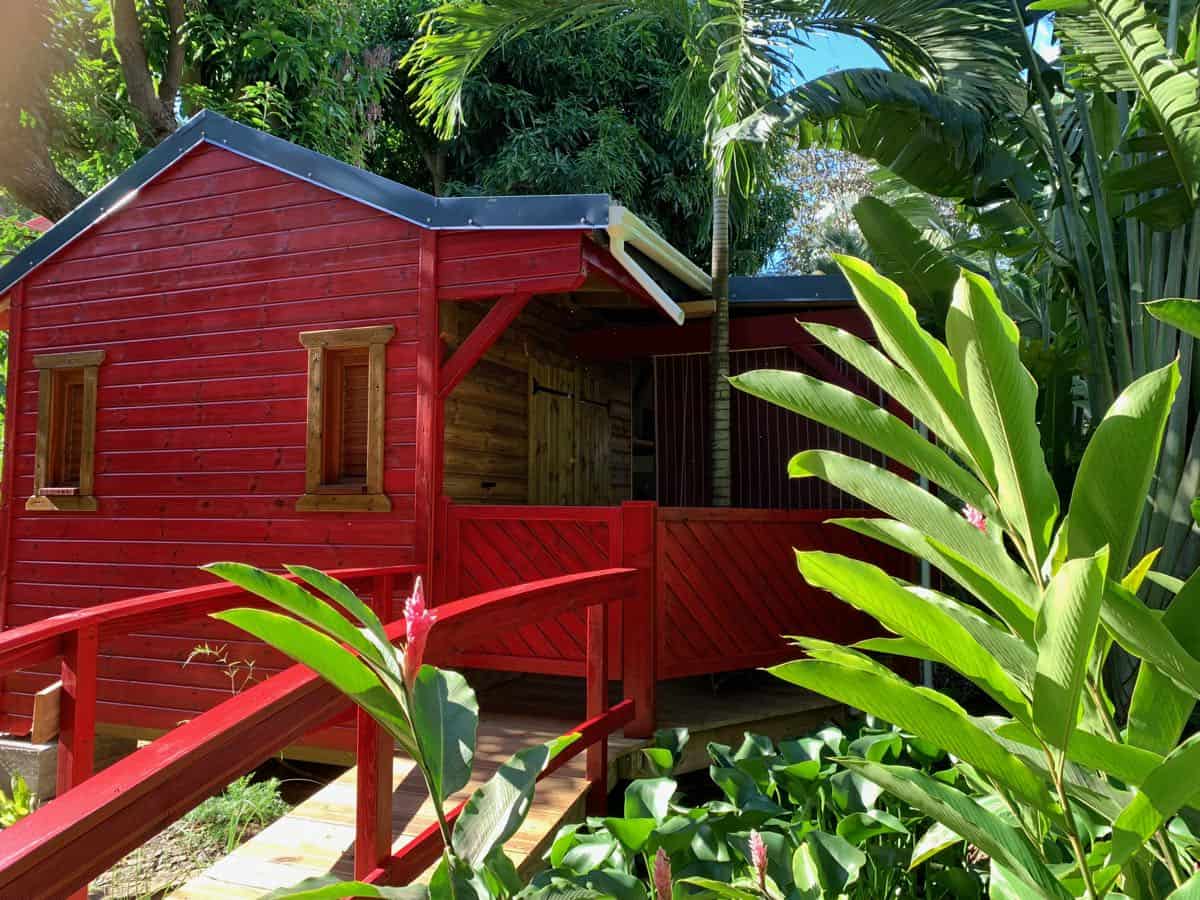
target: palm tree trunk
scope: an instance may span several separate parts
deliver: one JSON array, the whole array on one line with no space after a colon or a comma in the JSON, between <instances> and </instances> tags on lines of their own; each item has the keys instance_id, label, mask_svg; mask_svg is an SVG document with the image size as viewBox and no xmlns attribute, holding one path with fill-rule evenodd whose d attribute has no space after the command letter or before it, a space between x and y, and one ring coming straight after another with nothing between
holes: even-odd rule
<instances>
[{"instance_id":1,"label":"palm tree trunk","mask_svg":"<svg viewBox=\"0 0 1200 900\"><path fill-rule=\"evenodd\" d=\"M715 307L711 329L710 382L711 415L710 454L711 501L714 507L731 506L731 449L729 359L729 190L720 175L714 177L712 219L712 253L711 262L712 290Z\"/></svg>"}]
</instances>

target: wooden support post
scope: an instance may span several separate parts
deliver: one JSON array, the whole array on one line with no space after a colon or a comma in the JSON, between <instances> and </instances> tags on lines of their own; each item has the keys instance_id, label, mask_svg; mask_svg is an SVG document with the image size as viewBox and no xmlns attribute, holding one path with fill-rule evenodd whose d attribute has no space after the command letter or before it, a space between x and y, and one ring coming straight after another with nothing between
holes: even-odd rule
<instances>
[{"instance_id":1,"label":"wooden support post","mask_svg":"<svg viewBox=\"0 0 1200 900\"><path fill-rule=\"evenodd\" d=\"M356 706L356 740L357 762L356 799L356 836L354 858L355 877L361 879L383 864L391 855L392 833L392 800L393 738L367 713ZM386 624L392 617L393 577L389 574L375 577L370 606Z\"/></svg>"},{"instance_id":2,"label":"wooden support post","mask_svg":"<svg viewBox=\"0 0 1200 900\"><path fill-rule=\"evenodd\" d=\"M622 673L625 696L635 701L635 719L624 728L627 737L645 738L652 736L656 726L657 630L658 613L655 586L657 503L645 501L631 501L621 505L621 565L639 570L633 597L627 597L622 609Z\"/></svg>"},{"instance_id":3,"label":"wooden support post","mask_svg":"<svg viewBox=\"0 0 1200 900\"><path fill-rule=\"evenodd\" d=\"M602 715L608 708L608 621L609 615L608 604L601 603L588 607L586 615L586 718L590 720ZM586 773L591 785L588 796L587 809L589 815L602 816L606 811L608 784L608 739L606 735L586 750Z\"/></svg>"},{"instance_id":4,"label":"wooden support post","mask_svg":"<svg viewBox=\"0 0 1200 900\"><path fill-rule=\"evenodd\" d=\"M91 777L94 767L99 632L97 625L87 625L66 636L61 670L60 723L58 748L56 796L60 796ZM68 896L68 900L86 900L88 893L86 885Z\"/></svg>"}]
</instances>

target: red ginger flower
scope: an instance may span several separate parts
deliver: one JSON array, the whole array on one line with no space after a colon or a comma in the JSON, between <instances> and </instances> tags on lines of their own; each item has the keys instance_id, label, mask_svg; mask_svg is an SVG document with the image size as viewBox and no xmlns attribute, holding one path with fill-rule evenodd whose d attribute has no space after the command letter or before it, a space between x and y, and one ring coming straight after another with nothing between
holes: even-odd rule
<instances>
[{"instance_id":1,"label":"red ginger flower","mask_svg":"<svg viewBox=\"0 0 1200 900\"><path fill-rule=\"evenodd\" d=\"M415 581L412 595L405 604L406 643L404 652L403 673L406 686L411 691L421 667L429 632L437 619L436 613L426 609L424 600L422 580L418 575Z\"/></svg>"},{"instance_id":2,"label":"red ginger flower","mask_svg":"<svg viewBox=\"0 0 1200 900\"><path fill-rule=\"evenodd\" d=\"M962 508L962 513L969 523L982 532L986 532L987 526L987 518L982 512L969 504Z\"/></svg>"},{"instance_id":3,"label":"red ginger flower","mask_svg":"<svg viewBox=\"0 0 1200 900\"><path fill-rule=\"evenodd\" d=\"M653 878L657 900L672 900L672 875L670 859L661 846L656 852L653 869Z\"/></svg>"},{"instance_id":4,"label":"red ginger flower","mask_svg":"<svg viewBox=\"0 0 1200 900\"><path fill-rule=\"evenodd\" d=\"M761 835L757 830L753 830L750 835L749 844L751 861L756 873L760 889L765 895L768 857L767 849Z\"/></svg>"}]
</instances>

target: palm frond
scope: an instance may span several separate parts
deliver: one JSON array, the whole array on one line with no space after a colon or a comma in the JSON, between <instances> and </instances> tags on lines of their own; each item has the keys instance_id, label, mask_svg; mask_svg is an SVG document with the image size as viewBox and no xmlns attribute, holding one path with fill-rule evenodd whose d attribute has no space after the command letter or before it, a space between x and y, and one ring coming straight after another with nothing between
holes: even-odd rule
<instances>
[{"instance_id":1,"label":"palm frond","mask_svg":"<svg viewBox=\"0 0 1200 900\"><path fill-rule=\"evenodd\" d=\"M1056 11L1056 26L1071 51L1067 61L1070 76L1079 83L1101 90L1133 90L1161 134L1163 155L1144 164L1139 172L1125 175L1131 190L1143 191L1149 188L1182 188L1189 210L1200 194L1200 83L1195 68L1168 50L1155 13L1138 0L1042 0L1031 7Z\"/></svg>"},{"instance_id":2,"label":"palm frond","mask_svg":"<svg viewBox=\"0 0 1200 900\"><path fill-rule=\"evenodd\" d=\"M762 107L719 135L720 142L768 142L780 134L795 134L801 142L815 140L875 161L918 188L938 196L961 198L977 203L1006 196L1027 197L1036 187L1026 166L990 135L988 120L982 112L949 97L902 73L873 69L853 69L834 73L801 85Z\"/></svg>"}]
</instances>

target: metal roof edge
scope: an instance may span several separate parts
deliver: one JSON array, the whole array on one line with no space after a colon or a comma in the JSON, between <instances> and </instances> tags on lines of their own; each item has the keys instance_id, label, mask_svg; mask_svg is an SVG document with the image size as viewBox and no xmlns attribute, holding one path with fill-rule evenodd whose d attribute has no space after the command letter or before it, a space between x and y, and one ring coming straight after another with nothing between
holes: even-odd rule
<instances>
[{"instance_id":1,"label":"metal roof edge","mask_svg":"<svg viewBox=\"0 0 1200 900\"><path fill-rule=\"evenodd\" d=\"M765 303L854 303L854 295L847 280L839 273L816 275L746 276L734 276L730 278L730 302L742 304Z\"/></svg>"},{"instance_id":2,"label":"metal roof edge","mask_svg":"<svg viewBox=\"0 0 1200 900\"><path fill-rule=\"evenodd\" d=\"M491 197L436 197L234 121L209 110L202 110L144 156L73 210L0 269L0 295L80 235L129 201L140 189L198 144L206 142L428 229L594 229L608 226L610 197L598 194Z\"/></svg>"}]
</instances>

